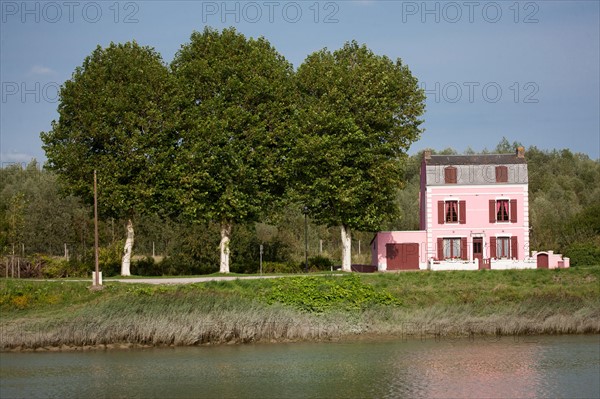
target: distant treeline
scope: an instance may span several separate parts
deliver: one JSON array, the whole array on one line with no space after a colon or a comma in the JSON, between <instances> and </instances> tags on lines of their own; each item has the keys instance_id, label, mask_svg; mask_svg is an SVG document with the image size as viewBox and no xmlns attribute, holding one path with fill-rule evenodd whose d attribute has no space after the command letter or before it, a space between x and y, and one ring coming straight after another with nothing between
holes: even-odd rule
<instances>
[{"instance_id":1,"label":"distant treeline","mask_svg":"<svg viewBox=\"0 0 600 399\"><path fill-rule=\"evenodd\" d=\"M93 263L93 228L92 209L76 197L64 195L54 173L41 168L37 162L33 161L24 168L12 166L0 170L0 255L43 256L49 267L59 268L57 257L69 258L70 275L86 273ZM548 151L529 146L526 152L529 174L530 233L532 250L550 249L570 257L572 265L600 264L600 164L583 154L574 154L567 149ZM215 224L194 224L175 218L164 218L151 214L138 216L134 254L138 260L132 267L133 274L190 274L211 273L219 270L219 226ZM231 240L232 272L258 272L261 244L265 271L301 271L304 260L304 216L302 210L290 205L262 222L236 226L236 233ZM422 154L418 153L410 157L406 164L405 177L406 185L398 189L397 200L402 214L401 218L387 221L381 228L387 230L405 230L418 229L419 211L418 207L419 171ZM325 268L340 263L341 245L338 229L315 225L308 219L308 252L311 268ZM100 222L101 265L107 274L117 274L122 253L126 220L107 219ZM354 263L370 263L369 243L373 232L354 232L352 253ZM503 139L492 152L512 152L516 144ZM458 154L454 149L445 149L437 154Z\"/></svg>"}]
</instances>

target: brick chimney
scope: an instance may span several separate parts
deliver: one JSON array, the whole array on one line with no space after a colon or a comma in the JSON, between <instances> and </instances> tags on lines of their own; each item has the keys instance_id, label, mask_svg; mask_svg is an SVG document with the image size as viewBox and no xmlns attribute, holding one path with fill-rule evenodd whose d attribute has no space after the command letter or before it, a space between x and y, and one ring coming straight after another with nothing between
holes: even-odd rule
<instances>
[{"instance_id":1,"label":"brick chimney","mask_svg":"<svg viewBox=\"0 0 600 399\"><path fill-rule=\"evenodd\" d=\"M520 146L518 146L516 152L517 158L525 158L525 151L524 147Z\"/></svg>"}]
</instances>

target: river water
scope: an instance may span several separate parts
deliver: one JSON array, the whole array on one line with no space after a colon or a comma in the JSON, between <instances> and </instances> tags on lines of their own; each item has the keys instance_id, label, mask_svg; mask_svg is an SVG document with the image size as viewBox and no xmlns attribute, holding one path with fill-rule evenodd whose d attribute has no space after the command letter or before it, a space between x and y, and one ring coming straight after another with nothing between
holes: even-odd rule
<instances>
[{"instance_id":1,"label":"river water","mask_svg":"<svg viewBox=\"0 0 600 399\"><path fill-rule=\"evenodd\" d=\"M542 398L547 397L600 398L600 335L588 336L487 337L453 339L428 337L407 339L322 343L260 344L251 345L94 351L86 352L0 353L0 398L163 398L353 398L358 397L381 398L421 397L428 398Z\"/></svg>"}]
</instances>

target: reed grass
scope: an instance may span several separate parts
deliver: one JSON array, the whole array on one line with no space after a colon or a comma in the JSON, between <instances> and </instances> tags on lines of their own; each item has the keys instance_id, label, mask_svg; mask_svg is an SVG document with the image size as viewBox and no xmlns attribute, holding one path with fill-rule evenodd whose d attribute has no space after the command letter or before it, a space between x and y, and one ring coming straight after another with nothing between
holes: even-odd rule
<instances>
[{"instance_id":1,"label":"reed grass","mask_svg":"<svg viewBox=\"0 0 600 399\"><path fill-rule=\"evenodd\" d=\"M90 291L87 283L71 281L36 281L0 279L0 350L28 350L46 348L81 348L211 344L313 340L331 340L379 336L407 337L600 333L600 267L578 267L562 270L485 271L481 272L435 272L307 277L288 277L281 279L221 281L177 286L166 286L108 282L103 291Z\"/></svg>"}]
</instances>

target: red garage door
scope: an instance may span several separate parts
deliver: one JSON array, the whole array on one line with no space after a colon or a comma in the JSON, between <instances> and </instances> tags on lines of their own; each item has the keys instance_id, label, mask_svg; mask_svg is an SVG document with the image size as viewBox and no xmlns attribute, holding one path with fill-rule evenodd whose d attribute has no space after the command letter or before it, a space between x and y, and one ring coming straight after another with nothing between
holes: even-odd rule
<instances>
[{"instance_id":1,"label":"red garage door","mask_svg":"<svg viewBox=\"0 0 600 399\"><path fill-rule=\"evenodd\" d=\"M386 244L386 248L387 270L419 270L419 243L402 243L400 244Z\"/></svg>"}]
</instances>

